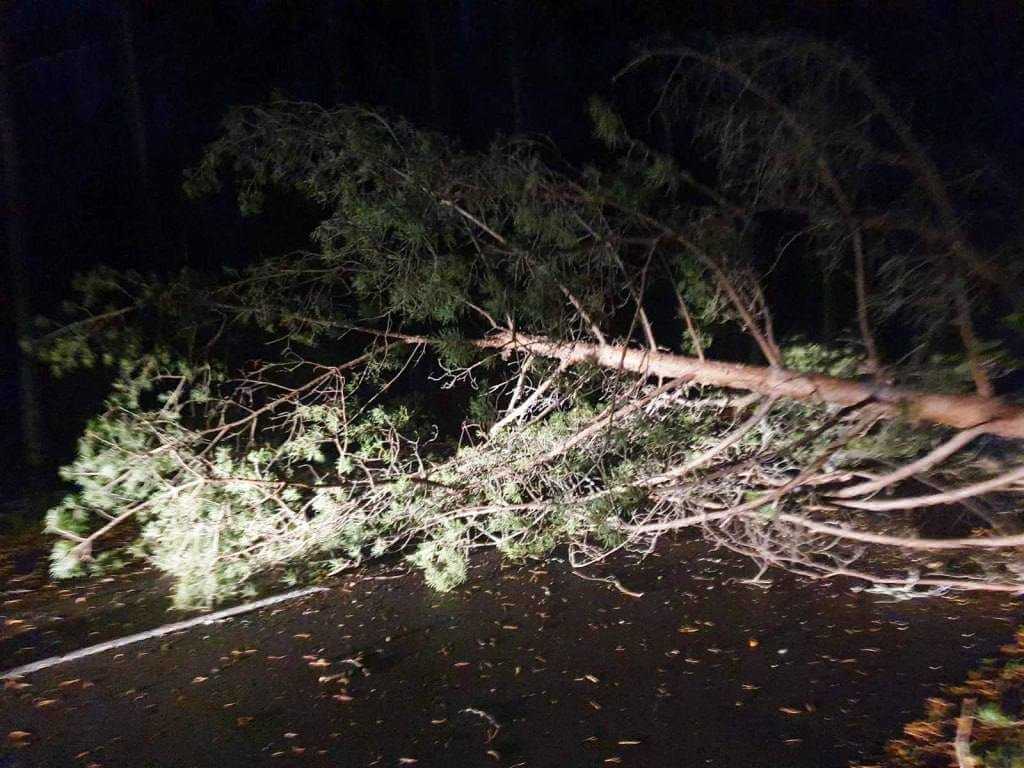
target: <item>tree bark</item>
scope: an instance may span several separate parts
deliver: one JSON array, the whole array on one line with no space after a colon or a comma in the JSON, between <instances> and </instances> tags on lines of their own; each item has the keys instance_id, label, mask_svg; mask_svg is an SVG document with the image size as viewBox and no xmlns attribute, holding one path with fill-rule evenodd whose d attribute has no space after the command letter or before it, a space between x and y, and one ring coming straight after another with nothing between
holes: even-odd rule
<instances>
[{"instance_id":1,"label":"tree bark","mask_svg":"<svg viewBox=\"0 0 1024 768\"><path fill-rule=\"evenodd\" d=\"M964 429L980 427L985 433L1010 438L1024 438L1024 407L1006 403L998 399L977 396L929 393L867 381L842 379L823 375L802 373L785 369L698 359L647 349L579 342L562 342L549 338L502 331L490 337L470 342L480 348L520 350L525 353L558 360L567 365L587 363L646 376L669 378L688 378L696 383L792 399L844 406L863 404L884 415Z\"/></svg>"},{"instance_id":2,"label":"tree bark","mask_svg":"<svg viewBox=\"0 0 1024 768\"><path fill-rule=\"evenodd\" d=\"M447 116L444 112L442 105L441 75L437 59L438 44L437 39L439 32L432 14L443 13L444 6L436 1L426 0L418 0L417 5L418 17L422 39L422 64L426 77L428 110L430 123L436 127L445 127L447 123Z\"/></svg>"},{"instance_id":3,"label":"tree bark","mask_svg":"<svg viewBox=\"0 0 1024 768\"><path fill-rule=\"evenodd\" d=\"M26 217L26 204L22 197L17 132L13 113L12 64L6 30L6 8L4 3L0 8L0 147L2 151L6 200L6 215L8 275L13 308L15 331L19 341L30 334L32 317L32 294L28 252ZM45 462L46 446L46 432L41 405L39 373L36 364L20 348L17 353L21 427L26 460L30 466L40 466Z\"/></svg>"},{"instance_id":4,"label":"tree bark","mask_svg":"<svg viewBox=\"0 0 1024 768\"><path fill-rule=\"evenodd\" d=\"M147 129L139 81L133 32L129 9L123 0L114 4L117 21L118 58L124 90L124 105L130 134L135 177L135 191L141 206L138 214L141 218L140 246L143 252L150 252L159 243L159 231L156 208L153 197L149 160Z\"/></svg>"},{"instance_id":5,"label":"tree bark","mask_svg":"<svg viewBox=\"0 0 1024 768\"><path fill-rule=\"evenodd\" d=\"M519 135L523 133L524 127L523 96L523 82L517 25L521 8L507 0L501 5L501 16L505 32L503 41L505 60L510 89L511 101L510 109L512 118L512 129L514 134Z\"/></svg>"}]
</instances>

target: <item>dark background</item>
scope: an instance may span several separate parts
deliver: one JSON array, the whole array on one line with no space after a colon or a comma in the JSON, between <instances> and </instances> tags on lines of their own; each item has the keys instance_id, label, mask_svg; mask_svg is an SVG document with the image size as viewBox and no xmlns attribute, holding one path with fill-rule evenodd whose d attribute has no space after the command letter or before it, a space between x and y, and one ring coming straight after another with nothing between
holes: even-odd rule
<instances>
[{"instance_id":1,"label":"dark background","mask_svg":"<svg viewBox=\"0 0 1024 768\"><path fill-rule=\"evenodd\" d=\"M194 163L229 105L266 100L272 93L326 104L362 101L458 136L469 146L483 145L498 132L549 135L570 159L583 157L593 148L585 101L593 93L603 93L629 108L629 93L617 93L611 79L639 44L672 40L699 45L710 36L734 33L800 32L843 43L868 58L881 85L904 107L940 162L972 145L1015 178L1024 167L1024 5L1016 0L833 2L821 1L617 2L478 0L237 0L189 2L154 0L0 0L0 30L7 43L11 105L21 159L21 211L28 227L27 250L32 311L52 314L75 273L98 263L148 270L236 265L296 244L313 222L301 208L250 221L239 218L230 195L196 205L182 199L182 169ZM5 278L0 284L0 437L6 476L19 466L13 289ZM66 459L82 417L103 391L101 386L43 383L53 462ZM11 215L12 200L0 189L0 213Z\"/></svg>"}]
</instances>

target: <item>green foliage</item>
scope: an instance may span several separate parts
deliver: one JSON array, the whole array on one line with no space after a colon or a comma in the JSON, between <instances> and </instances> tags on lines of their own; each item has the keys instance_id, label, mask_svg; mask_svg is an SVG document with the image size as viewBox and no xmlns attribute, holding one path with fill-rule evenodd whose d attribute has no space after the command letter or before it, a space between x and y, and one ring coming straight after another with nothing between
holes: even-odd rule
<instances>
[{"instance_id":1,"label":"green foliage","mask_svg":"<svg viewBox=\"0 0 1024 768\"><path fill-rule=\"evenodd\" d=\"M847 460L858 461L883 459L896 460L904 460L911 459L931 449L936 444L938 437L938 430L923 429L900 421L882 423L874 430L864 436L850 441L844 449L842 454Z\"/></svg>"},{"instance_id":2,"label":"green foliage","mask_svg":"<svg viewBox=\"0 0 1024 768\"><path fill-rule=\"evenodd\" d=\"M477 546L494 546L512 558L538 557L563 543L586 561L641 541L626 532L631 523L690 502L685 494L666 497L642 482L715 446L733 426L734 413L681 390L631 409L652 387L622 372L578 361L567 371L536 354L528 371L507 362L523 351L478 341L493 331L568 345L605 336L613 344L647 344L641 320L651 317L657 343L696 354L689 332L666 340L663 328L679 328L673 292L683 301L706 351L747 304L767 326L758 280L763 276L747 229L759 212L806 214L809 261L834 270L848 255L849 229L820 179L825 158L858 204L865 162L879 159L857 123L813 107L824 91L807 61L795 62L767 43L749 55L779 80L755 79L771 98L722 86L724 78L679 77L662 95L665 108L679 107L678 96L699 84L698 144L713 151L720 190L704 187L671 156L637 139L611 105L592 99L589 113L607 156L576 173L548 142L500 139L482 152L469 152L443 136L359 106L334 109L284 101L233 109L183 186L193 198L231 185L244 215L255 215L283 189L301 195L323 211L307 250L265 258L245 269L212 276L185 271L164 277L101 269L80 278L66 324L42 323L30 347L59 374L103 367L114 381L103 412L90 422L64 475L77 489L47 515L48 529L66 538L54 549L53 573L65 577L105 565L76 542L123 514L138 528L133 551L174 576L178 606L205 606L247 590L261 572L295 581L311 570L330 573L388 552L405 552L434 588L450 590L466 578L468 555ZM888 322L910 317L929 353L939 352L950 321L943 271L877 241L868 255L887 293L869 309ZM721 455L721 461L752 460L779 485L835 435L823 407L781 404ZM849 444L835 463L917 455L934 443L934 434L894 423ZM851 347L795 341L783 349L786 367L844 377L856 375L860 359ZM760 495L729 475L693 480L692 496L722 506ZM467 412L443 415L422 392L424 380L460 391ZM921 381L939 372L965 382L962 355L911 371ZM774 98L806 118L806 135L765 105ZM524 412L505 411L514 388ZM840 78L826 66L829 88L849 84ZM909 211L923 212L921 201L901 200ZM984 347L993 366L1000 350Z\"/></svg>"},{"instance_id":3,"label":"green foliage","mask_svg":"<svg viewBox=\"0 0 1024 768\"><path fill-rule=\"evenodd\" d=\"M850 348L831 348L815 343L794 343L783 348L783 363L787 368L804 373L818 373L841 378L853 378L857 373L863 360Z\"/></svg>"},{"instance_id":4,"label":"green foliage","mask_svg":"<svg viewBox=\"0 0 1024 768\"><path fill-rule=\"evenodd\" d=\"M449 591L465 581L468 569L468 550L465 546L465 537L460 525L450 525L438 537L421 543L413 554L408 557L410 562L424 571L424 578L431 587L442 592Z\"/></svg>"},{"instance_id":5,"label":"green foliage","mask_svg":"<svg viewBox=\"0 0 1024 768\"><path fill-rule=\"evenodd\" d=\"M628 134L623 120L612 108L610 104L595 96L588 101L588 111L594 127L594 133L597 138L612 148L618 147L628 140Z\"/></svg>"},{"instance_id":6,"label":"green foliage","mask_svg":"<svg viewBox=\"0 0 1024 768\"><path fill-rule=\"evenodd\" d=\"M991 702L978 707L976 716L981 723L987 726L997 728L1008 728L1017 727L1017 721L1007 715L1002 710L998 703Z\"/></svg>"},{"instance_id":7,"label":"green foliage","mask_svg":"<svg viewBox=\"0 0 1024 768\"><path fill-rule=\"evenodd\" d=\"M1006 745L985 751L981 757L981 765L985 768L1024 768L1024 747L1012 745Z\"/></svg>"},{"instance_id":8,"label":"green foliage","mask_svg":"<svg viewBox=\"0 0 1024 768\"><path fill-rule=\"evenodd\" d=\"M65 579L83 575L85 571L81 559L72 552L74 544L66 539L55 542L50 555L50 564L49 573L53 579Z\"/></svg>"}]
</instances>

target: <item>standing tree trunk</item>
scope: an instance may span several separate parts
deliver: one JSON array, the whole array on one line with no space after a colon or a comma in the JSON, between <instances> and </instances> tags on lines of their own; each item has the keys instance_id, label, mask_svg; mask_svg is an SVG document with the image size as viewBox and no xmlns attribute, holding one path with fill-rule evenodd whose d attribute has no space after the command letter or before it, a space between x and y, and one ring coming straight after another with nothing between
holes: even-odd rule
<instances>
[{"instance_id":1,"label":"standing tree trunk","mask_svg":"<svg viewBox=\"0 0 1024 768\"><path fill-rule=\"evenodd\" d=\"M17 135L13 111L12 66L6 20L6 3L0 6L0 146L2 153L6 202L7 265L16 332L19 341L28 336L31 330L32 308L32 294L28 252L26 217L26 205L22 195ZM20 400L21 427L26 460L30 466L40 466L45 462L46 446L46 433L41 404L39 372L34 362L20 348L17 353Z\"/></svg>"},{"instance_id":2,"label":"standing tree trunk","mask_svg":"<svg viewBox=\"0 0 1024 768\"><path fill-rule=\"evenodd\" d=\"M422 42L422 51L421 62L426 75L429 121L435 127L446 127L448 119L442 104L441 83L441 74L439 69L437 51L438 47L437 42L438 28L431 13L442 13L446 6L434 0L420 0L417 5Z\"/></svg>"},{"instance_id":3,"label":"standing tree trunk","mask_svg":"<svg viewBox=\"0 0 1024 768\"><path fill-rule=\"evenodd\" d=\"M835 276L833 271L826 263L821 266L821 315L820 338L827 343L831 339L835 338L837 313L835 305L836 293L834 289Z\"/></svg>"},{"instance_id":4,"label":"standing tree trunk","mask_svg":"<svg viewBox=\"0 0 1024 768\"><path fill-rule=\"evenodd\" d=\"M502 14L505 30L504 43L506 64L511 94L511 113L513 125L513 131L516 135L523 133L524 127L523 96L523 82L521 65L520 44L517 26L521 9L511 2L505 2L502 6Z\"/></svg>"},{"instance_id":5,"label":"standing tree trunk","mask_svg":"<svg viewBox=\"0 0 1024 768\"><path fill-rule=\"evenodd\" d=\"M139 236L139 243L144 252L150 252L159 243L159 231L150 175L146 124L140 89L133 32L129 10L124 1L120 0L115 6L117 17L118 59L124 94L124 105L130 136L135 178L135 193L141 202Z\"/></svg>"},{"instance_id":6,"label":"standing tree trunk","mask_svg":"<svg viewBox=\"0 0 1024 768\"><path fill-rule=\"evenodd\" d=\"M323 106L327 107L337 103L341 89L342 67L339 52L342 43L339 37L335 3L330 0L325 0L320 7L320 17L323 25L322 74L323 79L321 91Z\"/></svg>"}]
</instances>

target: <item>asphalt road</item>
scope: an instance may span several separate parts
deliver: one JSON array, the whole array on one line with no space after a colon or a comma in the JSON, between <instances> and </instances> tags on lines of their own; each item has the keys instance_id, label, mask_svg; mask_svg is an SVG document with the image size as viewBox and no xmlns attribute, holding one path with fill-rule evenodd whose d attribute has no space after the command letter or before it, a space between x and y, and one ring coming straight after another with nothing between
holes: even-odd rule
<instances>
[{"instance_id":1,"label":"asphalt road","mask_svg":"<svg viewBox=\"0 0 1024 768\"><path fill-rule=\"evenodd\" d=\"M988 597L901 602L850 591L849 584L805 584L783 577L767 589L739 582L751 572L750 564L694 544L677 544L635 566L620 561L588 575L615 575L637 598L608 583L580 579L561 562L513 568L488 555L476 561L469 583L451 594L435 594L401 564L373 566L330 586L329 591L209 626L188 630L8 681L0 696L0 767L87 766L111 768L277 766L476 766L529 768L579 766L719 766L817 768L872 762L942 684L954 683L1011 637L1020 619L1019 600ZM182 618L167 612L167 585L138 569L109 579L54 587L37 574L8 573L0 605L0 669Z\"/></svg>"}]
</instances>

